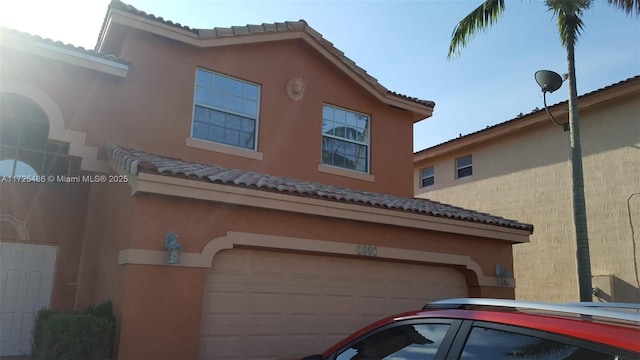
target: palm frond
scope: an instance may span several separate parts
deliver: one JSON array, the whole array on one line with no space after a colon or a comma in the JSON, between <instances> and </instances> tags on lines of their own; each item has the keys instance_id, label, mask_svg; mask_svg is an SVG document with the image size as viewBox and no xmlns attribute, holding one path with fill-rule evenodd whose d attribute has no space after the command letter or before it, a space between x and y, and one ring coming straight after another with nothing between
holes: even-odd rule
<instances>
[{"instance_id":1,"label":"palm frond","mask_svg":"<svg viewBox=\"0 0 640 360\"><path fill-rule=\"evenodd\" d=\"M578 38L581 34L584 26L582 19L583 12L591 6L593 0L546 0L545 3L549 10L553 12L557 20L560 38L563 46L571 45L574 46Z\"/></svg>"},{"instance_id":2,"label":"palm frond","mask_svg":"<svg viewBox=\"0 0 640 360\"><path fill-rule=\"evenodd\" d=\"M640 0L608 0L609 4L622 10L629 15L633 15L640 16Z\"/></svg>"},{"instance_id":3,"label":"palm frond","mask_svg":"<svg viewBox=\"0 0 640 360\"><path fill-rule=\"evenodd\" d=\"M494 24L502 13L504 12L505 4L505 0L486 0L484 3L470 13L456 25L452 34L452 37L447 58L450 58L460 53L461 49L465 47L474 34L481 30L484 30Z\"/></svg>"}]
</instances>

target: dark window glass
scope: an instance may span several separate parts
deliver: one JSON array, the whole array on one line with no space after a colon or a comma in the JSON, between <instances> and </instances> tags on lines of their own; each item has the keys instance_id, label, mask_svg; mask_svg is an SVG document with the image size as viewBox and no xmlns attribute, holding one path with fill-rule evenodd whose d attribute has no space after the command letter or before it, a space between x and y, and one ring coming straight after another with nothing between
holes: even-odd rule
<instances>
[{"instance_id":1,"label":"dark window glass","mask_svg":"<svg viewBox=\"0 0 640 360\"><path fill-rule=\"evenodd\" d=\"M523 360L624 360L621 357L581 348L572 345L500 330L474 327L469 336L462 352L461 359Z\"/></svg>"},{"instance_id":2,"label":"dark window glass","mask_svg":"<svg viewBox=\"0 0 640 360\"><path fill-rule=\"evenodd\" d=\"M14 117L5 115L3 111L0 121L0 144L10 146L17 146L18 144L19 135L20 127L17 119Z\"/></svg>"},{"instance_id":3,"label":"dark window glass","mask_svg":"<svg viewBox=\"0 0 640 360\"><path fill-rule=\"evenodd\" d=\"M256 135L259 105L259 86L223 75L204 70L199 68L196 73L196 82L192 137L199 139L235 146L252 150L256 148Z\"/></svg>"},{"instance_id":4,"label":"dark window glass","mask_svg":"<svg viewBox=\"0 0 640 360\"><path fill-rule=\"evenodd\" d=\"M472 167L468 167L459 169L457 174L459 179L460 178L467 177L472 175L473 174Z\"/></svg>"},{"instance_id":5,"label":"dark window glass","mask_svg":"<svg viewBox=\"0 0 640 360\"><path fill-rule=\"evenodd\" d=\"M434 185L435 181L434 172L434 168L435 167L431 166L430 167L422 169L421 172L421 187L425 187L429 186Z\"/></svg>"},{"instance_id":6,"label":"dark window glass","mask_svg":"<svg viewBox=\"0 0 640 360\"><path fill-rule=\"evenodd\" d=\"M23 96L11 94L1 94L0 99L0 175L4 176L27 175L67 175L69 166L68 152L70 143L48 139L49 129L49 121L45 114L39 106Z\"/></svg>"},{"instance_id":7,"label":"dark window glass","mask_svg":"<svg viewBox=\"0 0 640 360\"><path fill-rule=\"evenodd\" d=\"M462 158L457 159L456 162L457 174L457 178L461 178L471 176L473 173L472 161L472 157L473 156L469 155Z\"/></svg>"},{"instance_id":8,"label":"dark window glass","mask_svg":"<svg viewBox=\"0 0 640 360\"><path fill-rule=\"evenodd\" d=\"M45 160L43 174L49 175L60 176L60 175L67 176L69 167L69 160L68 156L63 155L47 154Z\"/></svg>"},{"instance_id":9,"label":"dark window glass","mask_svg":"<svg viewBox=\"0 0 640 360\"><path fill-rule=\"evenodd\" d=\"M344 350L337 356L336 360L419 360L428 360L434 358L450 326L447 324L417 324L394 327L374 334L362 340L350 347Z\"/></svg>"},{"instance_id":10,"label":"dark window glass","mask_svg":"<svg viewBox=\"0 0 640 360\"><path fill-rule=\"evenodd\" d=\"M42 151L45 152L48 140L49 124L36 121L32 121L29 119L24 119L21 128L18 146L27 149Z\"/></svg>"},{"instance_id":11,"label":"dark window glass","mask_svg":"<svg viewBox=\"0 0 640 360\"><path fill-rule=\"evenodd\" d=\"M323 139L322 144L322 163L328 165L364 172L369 172L369 116L362 114L328 105L324 105L322 115L323 116L322 123Z\"/></svg>"},{"instance_id":12,"label":"dark window glass","mask_svg":"<svg viewBox=\"0 0 640 360\"><path fill-rule=\"evenodd\" d=\"M23 162L27 164L37 172L37 174L42 174L42 167L44 163L45 154L44 152L29 150L19 149L18 153L17 160ZM18 175L23 175L21 174L15 174Z\"/></svg>"},{"instance_id":13,"label":"dark window glass","mask_svg":"<svg viewBox=\"0 0 640 360\"><path fill-rule=\"evenodd\" d=\"M47 153L54 154L56 154L67 155L69 151L69 143L67 142L58 141L54 140L49 140L47 146Z\"/></svg>"},{"instance_id":14,"label":"dark window glass","mask_svg":"<svg viewBox=\"0 0 640 360\"><path fill-rule=\"evenodd\" d=\"M222 143L249 149L254 149L255 143L256 120L226 113L219 111L198 106L195 106L194 121L192 134L193 138Z\"/></svg>"}]
</instances>

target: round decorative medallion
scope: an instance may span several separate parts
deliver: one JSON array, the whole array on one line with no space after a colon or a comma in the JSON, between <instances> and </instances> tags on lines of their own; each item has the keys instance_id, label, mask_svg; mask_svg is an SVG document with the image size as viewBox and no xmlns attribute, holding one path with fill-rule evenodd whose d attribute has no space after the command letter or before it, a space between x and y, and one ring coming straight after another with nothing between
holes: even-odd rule
<instances>
[{"instance_id":1,"label":"round decorative medallion","mask_svg":"<svg viewBox=\"0 0 640 360\"><path fill-rule=\"evenodd\" d=\"M289 79L286 85L286 93L289 98L294 101L298 101L303 98L305 89L305 85L302 78L297 77Z\"/></svg>"}]
</instances>

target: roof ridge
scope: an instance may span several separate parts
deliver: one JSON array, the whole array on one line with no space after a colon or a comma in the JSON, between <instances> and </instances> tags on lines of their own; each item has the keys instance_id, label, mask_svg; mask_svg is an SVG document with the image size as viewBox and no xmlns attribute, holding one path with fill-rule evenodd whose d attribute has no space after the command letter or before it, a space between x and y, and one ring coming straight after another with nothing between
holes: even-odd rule
<instances>
[{"instance_id":1,"label":"roof ridge","mask_svg":"<svg viewBox=\"0 0 640 360\"><path fill-rule=\"evenodd\" d=\"M197 32L197 29L192 28L170 20L166 20L162 17L151 14L144 11L140 10L133 6L125 3L119 0L111 0L107 10L117 9L136 14L137 15L148 18L148 19L157 21L192 32Z\"/></svg>"},{"instance_id":2,"label":"roof ridge","mask_svg":"<svg viewBox=\"0 0 640 360\"><path fill-rule=\"evenodd\" d=\"M310 28L308 24L305 20L299 20L297 21L289 21L281 22L256 24L236 25L228 27L199 28L195 29L200 37L211 37L238 36L281 31L292 31L305 30Z\"/></svg>"},{"instance_id":3,"label":"roof ridge","mask_svg":"<svg viewBox=\"0 0 640 360\"><path fill-rule=\"evenodd\" d=\"M410 198L387 194L355 189L322 183L260 173L252 171L229 168L216 165L198 163L151 154L140 150L127 149L114 144L107 144L106 149L108 157L122 167L124 171L136 175L140 172L149 172L167 176L173 176L200 181L206 181L231 186L250 188L262 191L270 191L290 194L296 196L313 197L319 199L387 209L425 215L492 225L533 232L533 225L451 205L420 198Z\"/></svg>"},{"instance_id":4,"label":"roof ridge","mask_svg":"<svg viewBox=\"0 0 640 360\"><path fill-rule=\"evenodd\" d=\"M273 32L292 31L302 31L314 39L317 43L371 86L383 96L390 96L424 106L433 108L435 105L434 101L420 99L416 97L412 97L391 91L378 82L376 78L367 73L367 71L359 66L332 43L324 38L321 33L314 29L303 19L296 21L291 21L268 23L263 23L260 25L249 24L229 27L218 27L197 29L182 25L145 12L138 9L119 0L111 0L98 39L97 47L104 34L108 17L111 10L119 10L170 26L182 29L195 34L200 38L209 37L221 37L244 36Z\"/></svg>"}]
</instances>

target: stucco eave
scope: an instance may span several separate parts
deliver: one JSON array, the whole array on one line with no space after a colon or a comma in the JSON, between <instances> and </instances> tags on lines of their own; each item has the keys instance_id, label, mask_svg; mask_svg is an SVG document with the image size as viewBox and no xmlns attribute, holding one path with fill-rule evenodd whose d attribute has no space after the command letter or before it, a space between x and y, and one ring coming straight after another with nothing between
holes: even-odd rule
<instances>
[{"instance_id":1,"label":"stucco eave","mask_svg":"<svg viewBox=\"0 0 640 360\"><path fill-rule=\"evenodd\" d=\"M3 34L1 43L3 47L54 60L120 77L126 77L130 66L116 61L112 61L99 56L93 56L90 54L72 50L65 47L34 40L27 39L24 37L17 38L10 35Z\"/></svg>"}]
</instances>

